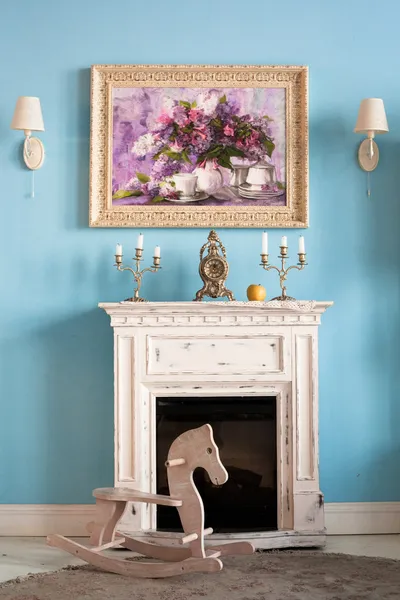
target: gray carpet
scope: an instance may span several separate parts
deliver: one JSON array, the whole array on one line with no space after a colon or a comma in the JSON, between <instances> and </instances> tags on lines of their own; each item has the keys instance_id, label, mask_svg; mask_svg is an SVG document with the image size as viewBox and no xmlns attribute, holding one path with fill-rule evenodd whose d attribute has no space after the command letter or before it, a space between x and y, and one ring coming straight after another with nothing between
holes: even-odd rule
<instances>
[{"instance_id":1,"label":"gray carpet","mask_svg":"<svg viewBox=\"0 0 400 600\"><path fill-rule=\"evenodd\" d=\"M400 600L400 561L315 552L300 551L260 552L248 557L227 557L224 561L224 570L219 573L188 575L171 579L148 580L128 578L98 571L90 567L76 568L45 575L35 575L19 581L9 582L0 586L0 599L8 600L155 600L241 600Z\"/></svg>"}]
</instances>

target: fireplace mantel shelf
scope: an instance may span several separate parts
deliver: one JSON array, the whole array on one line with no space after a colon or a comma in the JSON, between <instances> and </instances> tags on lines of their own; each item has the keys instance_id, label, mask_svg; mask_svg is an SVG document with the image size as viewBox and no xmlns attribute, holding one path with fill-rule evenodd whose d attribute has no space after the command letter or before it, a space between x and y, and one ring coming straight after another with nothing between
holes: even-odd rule
<instances>
[{"instance_id":1,"label":"fireplace mantel shelf","mask_svg":"<svg viewBox=\"0 0 400 600\"><path fill-rule=\"evenodd\" d=\"M138 303L128 302L100 303L99 307L105 310L110 315L112 326L161 325L179 324L198 325L205 323L212 325L259 325L264 323L289 325L298 324L319 324L321 315L332 305L333 301L319 301L309 310L282 307L276 308L262 302L196 302L150 302Z\"/></svg>"},{"instance_id":2,"label":"fireplace mantel shelf","mask_svg":"<svg viewBox=\"0 0 400 600\"><path fill-rule=\"evenodd\" d=\"M157 400L162 397L175 398L192 397L201 398L232 397L276 397L277 436L277 531L253 531L247 534L235 532L211 537L210 541L223 538L252 539L258 548L322 545L325 539L323 497L319 487L318 453L318 332L322 314L334 303L329 301L307 302L297 308L291 305L276 307L267 303L245 302L103 302L98 306L109 315L114 332L115 485L157 493L156 442ZM155 530L157 522L155 508L149 505L137 505L134 512L128 510L122 523L124 532L136 535Z\"/></svg>"}]
</instances>

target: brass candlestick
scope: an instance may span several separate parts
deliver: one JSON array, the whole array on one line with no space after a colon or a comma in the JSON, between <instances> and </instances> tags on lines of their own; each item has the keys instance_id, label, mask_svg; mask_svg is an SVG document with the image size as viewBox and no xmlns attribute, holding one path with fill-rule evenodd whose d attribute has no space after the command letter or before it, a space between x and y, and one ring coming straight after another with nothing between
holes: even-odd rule
<instances>
[{"instance_id":1,"label":"brass candlestick","mask_svg":"<svg viewBox=\"0 0 400 600\"><path fill-rule=\"evenodd\" d=\"M151 272L155 273L161 268L160 263L160 257L156 256L153 257L153 263L152 267L148 267L144 269L140 270L140 264L142 260L143 250L140 248L135 248L135 258L131 259L134 260L136 264L136 268L126 267L122 265L123 254L115 254L115 265L119 271L130 271L134 277L137 287L135 288L133 297L127 299L124 301L137 302L144 302L148 301L138 295L139 293L142 281L142 278L145 272Z\"/></svg>"},{"instance_id":2,"label":"brass candlestick","mask_svg":"<svg viewBox=\"0 0 400 600\"><path fill-rule=\"evenodd\" d=\"M291 300L295 300L295 298L286 295L286 290L285 281L286 281L288 272L292 269L302 270L307 265L306 260L306 253L298 253L299 261L297 264L286 268L286 261L288 258L288 250L287 246L280 246L280 254L278 258L281 259L281 268L269 264L268 259L268 254L261 254L261 261L260 265L267 271L273 269L278 272L280 279L281 295L272 299L282 301Z\"/></svg>"}]
</instances>

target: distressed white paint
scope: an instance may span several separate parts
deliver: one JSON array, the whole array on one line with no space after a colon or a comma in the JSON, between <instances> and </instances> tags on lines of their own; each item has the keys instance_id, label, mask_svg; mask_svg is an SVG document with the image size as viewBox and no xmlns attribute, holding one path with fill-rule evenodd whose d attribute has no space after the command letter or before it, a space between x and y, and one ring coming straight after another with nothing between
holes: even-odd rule
<instances>
[{"instance_id":1,"label":"distressed white paint","mask_svg":"<svg viewBox=\"0 0 400 600\"><path fill-rule=\"evenodd\" d=\"M115 303L98 305L110 315L114 330L115 360L115 486L129 486L152 493L156 492L156 461L155 406L157 396L260 396L275 395L277 400L278 511L278 532L258 532L247 537L254 538L257 548L323 544L324 528L323 497L319 489L318 460L318 398L317 331L321 315L332 303L319 301L312 310L273 309L263 304L187 303ZM127 511L122 528L128 533L152 530L156 527L156 507L137 504L135 508L137 512ZM229 534L230 539L240 534Z\"/></svg>"},{"instance_id":2,"label":"distressed white paint","mask_svg":"<svg viewBox=\"0 0 400 600\"><path fill-rule=\"evenodd\" d=\"M120 482L135 482L137 479L135 470L137 464L131 451L125 447L123 441L127 439L132 438L135 428L136 411L134 409L134 397L132 388L134 379L134 338L130 337L115 336L115 370L116 376L115 380L116 390L116 394L120 401L115 404L115 442L118 450L115 454L115 470L117 477Z\"/></svg>"},{"instance_id":3,"label":"distressed white paint","mask_svg":"<svg viewBox=\"0 0 400 600\"><path fill-rule=\"evenodd\" d=\"M297 461L297 481L310 480L315 479L314 461L313 450L315 446L308 443L313 434L313 413L312 390L313 381L312 374L312 336L308 334L295 333L295 348L296 356L295 360L296 372L296 407L297 429L296 445Z\"/></svg>"},{"instance_id":4,"label":"distressed white paint","mask_svg":"<svg viewBox=\"0 0 400 600\"><path fill-rule=\"evenodd\" d=\"M284 336L275 335L251 337L227 336L223 337L216 335L212 336L208 333L205 337L195 336L182 337L148 336L148 375L177 375L182 374L213 375L239 375L271 373L283 373L283 356Z\"/></svg>"}]
</instances>

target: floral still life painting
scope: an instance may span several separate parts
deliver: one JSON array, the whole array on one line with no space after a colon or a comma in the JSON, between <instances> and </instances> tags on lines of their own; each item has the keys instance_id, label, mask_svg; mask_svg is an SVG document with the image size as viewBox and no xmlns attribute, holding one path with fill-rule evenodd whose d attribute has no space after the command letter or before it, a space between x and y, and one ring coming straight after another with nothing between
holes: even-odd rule
<instances>
[{"instance_id":1,"label":"floral still life painting","mask_svg":"<svg viewBox=\"0 0 400 600\"><path fill-rule=\"evenodd\" d=\"M270 85L259 85L256 78L238 78L241 85L221 85L221 77L201 78L201 82L209 80L213 85L176 84L186 77L165 77L165 85L159 85L155 77L149 77L149 85L119 77L111 79L113 85L106 85L107 128L105 189L109 223L90 223L99 226L259 226L307 226L307 174L308 142L305 128L296 130L290 119L293 109L289 101L296 80L291 72L284 80L272 77ZM287 168L302 144L302 173ZM97 166L93 164L95 134L92 121L92 179ZM97 113L92 98L92 118ZM305 113L303 126L307 125Z\"/></svg>"}]
</instances>

